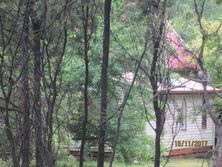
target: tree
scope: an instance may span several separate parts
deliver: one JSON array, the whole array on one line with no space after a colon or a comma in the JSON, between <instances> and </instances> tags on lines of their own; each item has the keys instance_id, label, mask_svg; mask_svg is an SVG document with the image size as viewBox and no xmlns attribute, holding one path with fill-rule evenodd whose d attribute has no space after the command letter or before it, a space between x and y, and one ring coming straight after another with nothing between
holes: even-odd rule
<instances>
[{"instance_id":1,"label":"tree","mask_svg":"<svg viewBox=\"0 0 222 167\"><path fill-rule=\"evenodd\" d=\"M104 7L104 24L103 43L103 59L102 63L101 80L101 106L100 117L99 128L99 132L98 145L99 143L98 150L98 157L97 166L99 167L103 167L104 165L104 153L105 137L106 129L107 109L107 91L108 79L107 75L108 71L109 49L110 45L110 16L112 0L105 0Z\"/></svg>"},{"instance_id":2,"label":"tree","mask_svg":"<svg viewBox=\"0 0 222 167\"><path fill-rule=\"evenodd\" d=\"M207 34L205 29L204 28L202 20L203 16L203 13L205 5L206 0L201 1L200 5L198 4L196 0L194 0L194 4L195 10L197 17L197 21L199 26L199 30L201 35L201 43L200 47L197 52L197 54L194 54L194 56L198 64L199 68L199 77L203 85L205 91L206 89L207 91L207 86L209 82L209 77L207 71L207 70L205 67L203 57L204 59L204 54L206 43L208 38L208 34ZM217 142L215 148L215 150L213 150L213 166L215 167L222 166L222 144L221 140L222 136L222 129L220 119L216 118L212 108L212 106L209 100L209 96L206 90L203 96L205 103L204 107L205 107L207 111L215 125L215 129ZM217 27L220 28L220 27L221 26Z\"/></svg>"},{"instance_id":3,"label":"tree","mask_svg":"<svg viewBox=\"0 0 222 167\"><path fill-rule=\"evenodd\" d=\"M33 49L34 77L34 117L35 137L35 146L36 152L35 150L36 162L36 167L42 167L44 162L44 156L42 129L42 118L41 99L41 87L42 69L41 71L42 63L41 42L41 38L42 30L41 32L42 26L42 20L38 17L37 12L33 6L32 7L32 14L31 18L32 24L32 29L34 33L34 45Z\"/></svg>"},{"instance_id":4,"label":"tree","mask_svg":"<svg viewBox=\"0 0 222 167\"><path fill-rule=\"evenodd\" d=\"M163 67L164 61L163 55L166 49L166 46L164 45L165 41L165 31L166 15L166 11L168 3L168 2L169 1L165 0L162 2L159 1L153 4L148 8L150 13L150 21L149 19L150 30L152 38L152 47L151 51L152 55L151 61L150 70L147 74L147 75L149 79L152 90L152 103L155 114L156 121L155 134L155 154L154 167L160 167L161 149L161 135L164 127L166 110L165 112L168 97L168 93L166 92L159 92L158 89L158 83L165 84L170 81L168 81L169 74L167 69Z\"/></svg>"},{"instance_id":5,"label":"tree","mask_svg":"<svg viewBox=\"0 0 222 167\"><path fill-rule=\"evenodd\" d=\"M22 48L22 54L24 59L24 63L22 64L21 85L21 96L23 100L22 101L22 107L21 107L23 115L22 121L23 121L22 125L21 140L21 149L22 163L22 167L28 167L30 162L30 124L31 126L30 119L30 106L29 79L29 61L30 55L29 50L29 22L30 10L29 5L30 5L28 1L26 1L24 7L25 5L25 10L23 16L24 19L23 28L22 28L24 32L23 31Z\"/></svg>"},{"instance_id":6,"label":"tree","mask_svg":"<svg viewBox=\"0 0 222 167\"><path fill-rule=\"evenodd\" d=\"M20 62L22 58L26 57L27 51L22 51L21 46L24 46L23 49L28 49L26 44L27 40L27 18L28 12L27 7L27 3L22 3L20 2L16 10L12 10L12 8L7 9L3 10L0 14L0 27L1 33L0 40L1 38L0 57L1 57L0 61L0 78L1 94L0 92L3 107L2 110L2 114L3 116L5 133L10 144L11 155L13 164L13 166L18 166L20 161L20 157L19 153L21 142L21 131L17 127L21 126L20 121L20 114L21 109L13 99L12 97L17 98L18 94L14 92L20 90L15 86L18 84L22 74L24 64ZM28 160L23 157L23 165ZM5 4L10 5L14 2L5 2ZM10 11L11 15L5 14ZM27 118L26 113L22 116ZM23 42L25 38L26 42ZM24 149L24 142L23 144L22 144Z\"/></svg>"},{"instance_id":7,"label":"tree","mask_svg":"<svg viewBox=\"0 0 222 167\"><path fill-rule=\"evenodd\" d=\"M83 30L84 44L84 51L83 56L84 54L85 70L85 75L84 92L84 116L82 126L82 137L81 141L80 156L80 167L83 167L84 155L84 150L86 139L86 131L88 119L88 93L89 75L89 64L88 51L89 45L88 28L89 10L89 6L88 4L84 5L84 3L82 7L83 19L83 26L84 32Z\"/></svg>"},{"instance_id":8,"label":"tree","mask_svg":"<svg viewBox=\"0 0 222 167\"><path fill-rule=\"evenodd\" d=\"M219 53L221 49L220 41L221 39L221 22L219 17L221 16L220 11L219 13L221 7L219 5L215 5L213 1L204 1L206 0L198 1L194 0L187 3L190 8L189 15L192 15L192 17L187 17L184 22L187 26L187 24L194 25L193 29L195 30L192 38L185 38L189 44L190 47L193 47L191 52L198 66L198 74L191 74L199 81L201 81L206 91L206 85L210 84L221 87L221 83L219 78L221 78L221 65L219 60L221 55ZM217 112L215 115L215 111L216 111L209 100L209 96L205 91L203 98L205 103L204 107L210 116L213 121L215 125L216 130L216 138L220 138L220 132L221 126L218 119L219 118ZM213 152L213 166L221 166L221 161L220 157L218 153L220 153L221 147L219 143L217 143L214 151ZM189 30L184 29L184 34L190 34ZM184 26L178 26L175 28L179 29ZM187 11L183 14L187 16ZM181 24L177 20L174 22ZM219 96L220 98L219 92L215 92ZM214 12L211 12L213 8ZM216 13L218 14L211 14Z\"/></svg>"}]
</instances>

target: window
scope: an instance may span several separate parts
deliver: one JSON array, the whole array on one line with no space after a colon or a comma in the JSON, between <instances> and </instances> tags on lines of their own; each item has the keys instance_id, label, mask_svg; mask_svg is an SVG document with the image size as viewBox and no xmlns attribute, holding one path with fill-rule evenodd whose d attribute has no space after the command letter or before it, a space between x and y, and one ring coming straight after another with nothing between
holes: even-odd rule
<instances>
[{"instance_id":1,"label":"window","mask_svg":"<svg viewBox=\"0 0 222 167\"><path fill-rule=\"evenodd\" d=\"M177 118L177 125L179 126L180 130L181 130L185 131L187 128L187 105L185 97L182 102L182 107L178 109Z\"/></svg>"}]
</instances>

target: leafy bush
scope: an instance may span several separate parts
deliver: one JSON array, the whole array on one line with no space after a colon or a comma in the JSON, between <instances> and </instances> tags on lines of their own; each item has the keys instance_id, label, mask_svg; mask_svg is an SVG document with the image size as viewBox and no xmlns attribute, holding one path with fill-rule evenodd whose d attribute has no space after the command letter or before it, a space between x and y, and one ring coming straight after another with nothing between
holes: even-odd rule
<instances>
[{"instance_id":1,"label":"leafy bush","mask_svg":"<svg viewBox=\"0 0 222 167\"><path fill-rule=\"evenodd\" d=\"M67 149L60 149L57 156L57 166L60 167L69 167L78 166L78 162L75 157L69 154Z\"/></svg>"},{"instance_id":2,"label":"leafy bush","mask_svg":"<svg viewBox=\"0 0 222 167\"><path fill-rule=\"evenodd\" d=\"M120 141L120 143L118 147L117 148L117 158L118 160L122 160L127 163L130 164L136 162L141 163L141 162L153 160L154 150L154 141L151 137L145 136L139 135L141 136L136 136L133 138Z\"/></svg>"},{"instance_id":3,"label":"leafy bush","mask_svg":"<svg viewBox=\"0 0 222 167\"><path fill-rule=\"evenodd\" d=\"M0 166L3 167L8 167L12 166L12 165L11 161L7 160L4 160L0 159Z\"/></svg>"},{"instance_id":4,"label":"leafy bush","mask_svg":"<svg viewBox=\"0 0 222 167\"><path fill-rule=\"evenodd\" d=\"M222 99L218 97L216 97L213 102L213 108L215 112L214 111L214 115L218 118L221 118L222 116Z\"/></svg>"}]
</instances>

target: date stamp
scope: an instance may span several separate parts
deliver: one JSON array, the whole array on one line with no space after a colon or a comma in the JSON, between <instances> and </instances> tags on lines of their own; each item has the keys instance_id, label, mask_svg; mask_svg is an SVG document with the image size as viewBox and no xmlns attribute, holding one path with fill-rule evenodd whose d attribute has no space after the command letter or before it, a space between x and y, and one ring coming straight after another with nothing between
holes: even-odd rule
<instances>
[{"instance_id":1,"label":"date stamp","mask_svg":"<svg viewBox=\"0 0 222 167\"><path fill-rule=\"evenodd\" d=\"M206 147L208 145L208 141L206 140L199 141L185 140L176 140L175 142L174 140L175 147Z\"/></svg>"}]
</instances>

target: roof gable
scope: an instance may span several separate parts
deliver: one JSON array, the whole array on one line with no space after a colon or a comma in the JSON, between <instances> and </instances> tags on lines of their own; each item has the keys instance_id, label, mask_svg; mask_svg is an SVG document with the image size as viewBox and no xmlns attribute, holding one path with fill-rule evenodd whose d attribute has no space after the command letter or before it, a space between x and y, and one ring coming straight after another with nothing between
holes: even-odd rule
<instances>
[{"instance_id":1,"label":"roof gable","mask_svg":"<svg viewBox=\"0 0 222 167\"><path fill-rule=\"evenodd\" d=\"M217 92L221 91L221 90L208 85L205 90L202 83L201 82L197 80L191 79L181 77L176 79L171 79L170 85L168 86L164 86L163 84L159 84L158 91L169 91L170 94L187 94L202 93L206 92L211 94L215 94Z\"/></svg>"},{"instance_id":2,"label":"roof gable","mask_svg":"<svg viewBox=\"0 0 222 167\"><path fill-rule=\"evenodd\" d=\"M183 40L179 35L172 27L169 22L166 22L166 26L167 30L166 37L167 42L171 45L173 50L177 53L178 56L171 55L167 56L167 63L170 69L174 71L185 71L196 70L197 68L197 64L196 64L194 59L190 52L185 48L187 48L184 41Z\"/></svg>"}]
</instances>

